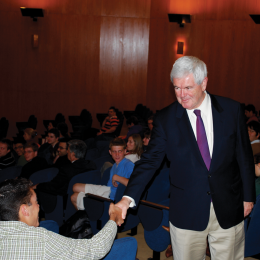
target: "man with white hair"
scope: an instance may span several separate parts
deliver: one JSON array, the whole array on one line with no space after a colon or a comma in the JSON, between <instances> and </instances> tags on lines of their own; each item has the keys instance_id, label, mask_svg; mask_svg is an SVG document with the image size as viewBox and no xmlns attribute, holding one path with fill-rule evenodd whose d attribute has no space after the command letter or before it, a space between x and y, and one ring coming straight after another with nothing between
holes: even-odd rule
<instances>
[{"instance_id":1,"label":"man with white hair","mask_svg":"<svg viewBox=\"0 0 260 260\"><path fill-rule=\"evenodd\" d=\"M209 94L206 90L208 80L206 66L204 62L195 57L185 56L180 58L174 63L171 73L171 78L175 91L177 101L160 111L154 118L152 135L146 152L142 156L141 160L137 162L126 189L125 195L117 205L123 209L123 219L128 208L136 205L146 185L150 180L166 154L171 163L170 174L171 189L170 204L170 227L174 260L200 260L205 258L206 246L206 238L208 237L212 260L244 260L244 230L243 219L251 212L255 198L253 158L247 131L244 121L244 116L239 103L230 99Z\"/></svg>"}]
</instances>

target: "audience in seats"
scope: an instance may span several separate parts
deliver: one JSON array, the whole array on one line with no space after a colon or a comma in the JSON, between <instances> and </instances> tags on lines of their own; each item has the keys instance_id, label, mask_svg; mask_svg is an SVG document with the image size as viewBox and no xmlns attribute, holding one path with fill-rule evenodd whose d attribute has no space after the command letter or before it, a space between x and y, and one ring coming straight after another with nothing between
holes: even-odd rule
<instances>
[{"instance_id":1,"label":"audience in seats","mask_svg":"<svg viewBox=\"0 0 260 260\"><path fill-rule=\"evenodd\" d=\"M133 171L134 165L131 161L125 158L126 146L125 141L120 138L115 138L110 142L109 151L115 163L111 169L110 176L107 186L99 185L86 184L78 183L73 186L73 190L74 194L71 196L71 200L75 208L79 210L83 210L84 208L83 199L87 193L89 193L107 198L114 200L117 188L119 183L123 184L123 185L127 186L129 178Z\"/></svg>"},{"instance_id":2,"label":"audience in seats","mask_svg":"<svg viewBox=\"0 0 260 260\"><path fill-rule=\"evenodd\" d=\"M127 128L128 126L128 131L126 136L121 136L119 137L123 139L127 142L130 135L137 134L142 134L143 128L141 125L138 125L138 121L137 117L133 116L131 116L126 120Z\"/></svg>"},{"instance_id":3,"label":"audience in seats","mask_svg":"<svg viewBox=\"0 0 260 260\"><path fill-rule=\"evenodd\" d=\"M97 134L97 136L99 136L103 134L112 134L116 129L119 124L119 119L117 118L116 111L114 107L110 107L108 111L108 115L105 119L102 124L102 128L101 129Z\"/></svg>"},{"instance_id":4,"label":"audience in seats","mask_svg":"<svg viewBox=\"0 0 260 260\"><path fill-rule=\"evenodd\" d=\"M140 160L141 155L143 152L143 145L141 137L139 134L134 134L130 136L129 136L127 144L127 152L125 156L125 157L134 163L139 160Z\"/></svg>"},{"instance_id":5,"label":"audience in seats","mask_svg":"<svg viewBox=\"0 0 260 260\"><path fill-rule=\"evenodd\" d=\"M43 183L37 184L35 186L37 194L39 198L39 202L43 204L45 209L46 207L51 213L51 209L54 209L56 204L55 199L52 201L48 201L49 196L46 196L46 194L50 194L55 196L58 195L66 195L69 183L72 178L78 174L96 169L96 166L94 162L89 160L84 160L87 149L86 144L81 140L72 140L68 142L68 152L67 156L71 163L63 166L59 168L59 172L51 181Z\"/></svg>"},{"instance_id":6,"label":"audience in seats","mask_svg":"<svg viewBox=\"0 0 260 260\"><path fill-rule=\"evenodd\" d=\"M29 179L32 174L36 172L47 168L48 166L47 161L43 158L37 156L38 154L38 148L37 144L33 143L31 144L26 144L24 147L24 156L27 162L27 164L22 167L21 173L19 177Z\"/></svg>"},{"instance_id":7,"label":"audience in seats","mask_svg":"<svg viewBox=\"0 0 260 260\"><path fill-rule=\"evenodd\" d=\"M62 138L60 139L59 140L59 145L57 151L58 153L55 158L53 162L53 167L55 167L59 168L65 165L70 164L70 160L68 158L67 153L68 155L67 149L68 151L68 142L71 140L68 138Z\"/></svg>"},{"instance_id":8,"label":"audience in seats","mask_svg":"<svg viewBox=\"0 0 260 260\"><path fill-rule=\"evenodd\" d=\"M248 128L249 140L250 138L251 146L253 151L253 155L260 153L260 139L259 141L260 133L260 123L255 121L252 121L247 124Z\"/></svg>"},{"instance_id":9,"label":"audience in seats","mask_svg":"<svg viewBox=\"0 0 260 260\"><path fill-rule=\"evenodd\" d=\"M256 178L255 182L256 194L256 198L260 193L260 153L259 153L254 156L255 166L255 172Z\"/></svg>"},{"instance_id":10,"label":"audience in seats","mask_svg":"<svg viewBox=\"0 0 260 260\"><path fill-rule=\"evenodd\" d=\"M52 165L55 158L58 153L57 150L58 150L59 142L59 138L60 134L58 129L54 128L53 128L48 131L47 139L47 143L43 144L40 148L38 153L40 157L41 157L45 158L49 165Z\"/></svg>"},{"instance_id":11,"label":"audience in seats","mask_svg":"<svg viewBox=\"0 0 260 260\"><path fill-rule=\"evenodd\" d=\"M14 156L11 152L11 150L12 144L10 140L6 139L2 139L0 142L0 170L10 167L15 165L15 160Z\"/></svg>"},{"instance_id":12,"label":"audience in seats","mask_svg":"<svg viewBox=\"0 0 260 260\"><path fill-rule=\"evenodd\" d=\"M147 147L149 143L151 137L151 133L150 129L146 130L144 133L143 143L143 147L144 153L147 149Z\"/></svg>"},{"instance_id":13,"label":"audience in seats","mask_svg":"<svg viewBox=\"0 0 260 260\"><path fill-rule=\"evenodd\" d=\"M14 138L13 147L13 148L17 155L18 156L17 163L16 165L19 166L23 166L28 163L27 162L24 156L24 148L25 140L22 138Z\"/></svg>"},{"instance_id":14,"label":"audience in seats","mask_svg":"<svg viewBox=\"0 0 260 260\"><path fill-rule=\"evenodd\" d=\"M59 131L59 138L69 138L68 131L68 127L66 123L62 122L57 124L57 128Z\"/></svg>"},{"instance_id":15,"label":"audience in seats","mask_svg":"<svg viewBox=\"0 0 260 260\"><path fill-rule=\"evenodd\" d=\"M39 146L37 147L41 146L38 144L37 135L37 131L31 128L26 128L24 131L23 137L27 144L35 143Z\"/></svg>"},{"instance_id":16,"label":"audience in seats","mask_svg":"<svg viewBox=\"0 0 260 260\"><path fill-rule=\"evenodd\" d=\"M151 132L153 128L153 116L150 116L147 121L148 128L149 128Z\"/></svg>"},{"instance_id":17,"label":"audience in seats","mask_svg":"<svg viewBox=\"0 0 260 260\"><path fill-rule=\"evenodd\" d=\"M123 222L120 209L111 204L109 209L110 219L101 231L90 239L76 239L68 238L47 230L47 229L39 227L39 206L36 194L31 187L32 183L26 179L5 180L0 185L0 231L1 235L0 246L0 254L2 260L13 259L31 259L35 260L46 259L78 260L83 259L102 259L110 250L117 232L117 225L121 225Z\"/></svg>"},{"instance_id":18,"label":"audience in seats","mask_svg":"<svg viewBox=\"0 0 260 260\"><path fill-rule=\"evenodd\" d=\"M255 106L251 104L250 104L246 106L245 109L245 114L247 118L248 119L246 123L248 124L248 123L252 121L256 121L259 122L258 118L256 117L256 113Z\"/></svg>"}]
</instances>

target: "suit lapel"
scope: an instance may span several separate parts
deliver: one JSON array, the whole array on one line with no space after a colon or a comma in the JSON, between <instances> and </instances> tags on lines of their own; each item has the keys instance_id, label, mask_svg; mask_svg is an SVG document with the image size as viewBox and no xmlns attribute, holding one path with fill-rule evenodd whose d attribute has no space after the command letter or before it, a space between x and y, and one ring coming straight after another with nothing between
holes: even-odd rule
<instances>
[{"instance_id":1,"label":"suit lapel","mask_svg":"<svg viewBox=\"0 0 260 260\"><path fill-rule=\"evenodd\" d=\"M206 166L200 152L194 133L188 116L186 109L184 109L179 103L178 106L176 116L179 120L178 124L179 130L180 131L182 135L184 140L186 141L186 146L187 144L189 148L190 146L190 151L193 151L193 153L198 161L200 161L202 165Z\"/></svg>"},{"instance_id":2,"label":"suit lapel","mask_svg":"<svg viewBox=\"0 0 260 260\"><path fill-rule=\"evenodd\" d=\"M213 149L211 164L211 165L210 169L214 168L218 162L218 155L220 151L221 153L222 138L224 129L223 124L222 116L221 114L223 111L222 107L219 104L216 99L213 95L210 95L211 99L212 106L212 110L213 128L213 134L214 138Z\"/></svg>"}]
</instances>

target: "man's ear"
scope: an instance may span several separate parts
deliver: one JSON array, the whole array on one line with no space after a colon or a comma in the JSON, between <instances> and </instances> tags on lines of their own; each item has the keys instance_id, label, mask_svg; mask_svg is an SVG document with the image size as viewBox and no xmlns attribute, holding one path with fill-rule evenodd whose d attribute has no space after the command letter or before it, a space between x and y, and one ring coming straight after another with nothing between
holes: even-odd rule
<instances>
[{"instance_id":1,"label":"man's ear","mask_svg":"<svg viewBox=\"0 0 260 260\"><path fill-rule=\"evenodd\" d=\"M29 216L29 212L27 208L29 206L25 204L22 204L20 207L19 213L20 213L25 217Z\"/></svg>"},{"instance_id":2,"label":"man's ear","mask_svg":"<svg viewBox=\"0 0 260 260\"><path fill-rule=\"evenodd\" d=\"M35 151L35 156L38 156L38 151Z\"/></svg>"},{"instance_id":3,"label":"man's ear","mask_svg":"<svg viewBox=\"0 0 260 260\"><path fill-rule=\"evenodd\" d=\"M206 76L202 82L201 87L202 85L202 90L205 91L206 90L207 82L208 82L208 78Z\"/></svg>"},{"instance_id":4,"label":"man's ear","mask_svg":"<svg viewBox=\"0 0 260 260\"><path fill-rule=\"evenodd\" d=\"M260 135L260 133L258 133L257 137L256 135L257 139L259 139Z\"/></svg>"},{"instance_id":5,"label":"man's ear","mask_svg":"<svg viewBox=\"0 0 260 260\"><path fill-rule=\"evenodd\" d=\"M7 150L7 154L8 153L12 150L8 149L10 150Z\"/></svg>"},{"instance_id":6,"label":"man's ear","mask_svg":"<svg viewBox=\"0 0 260 260\"><path fill-rule=\"evenodd\" d=\"M112 155L111 150L109 150L110 155Z\"/></svg>"}]
</instances>

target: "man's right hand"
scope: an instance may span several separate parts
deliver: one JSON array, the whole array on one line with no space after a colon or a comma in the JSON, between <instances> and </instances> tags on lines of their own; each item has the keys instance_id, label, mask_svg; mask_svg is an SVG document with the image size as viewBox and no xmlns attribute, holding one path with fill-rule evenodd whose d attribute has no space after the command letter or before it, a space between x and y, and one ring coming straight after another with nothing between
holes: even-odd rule
<instances>
[{"instance_id":1,"label":"man's right hand","mask_svg":"<svg viewBox=\"0 0 260 260\"><path fill-rule=\"evenodd\" d=\"M131 200L125 197L123 197L115 206L119 207L120 209L121 207L122 213L122 218L125 219L126 217L127 211L131 202Z\"/></svg>"},{"instance_id":2,"label":"man's right hand","mask_svg":"<svg viewBox=\"0 0 260 260\"><path fill-rule=\"evenodd\" d=\"M109 208L109 212L110 220L111 220L115 221L118 226L122 226L120 225L124 223L124 220L122 218L122 210L118 207L116 206L112 203L111 203Z\"/></svg>"}]
</instances>

